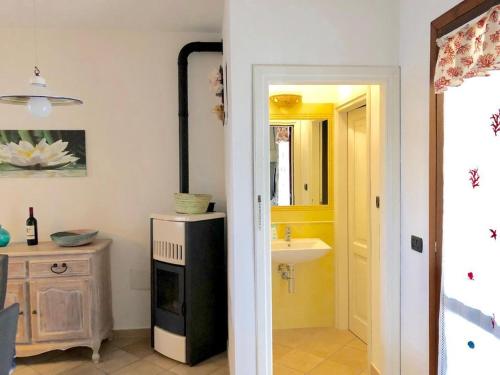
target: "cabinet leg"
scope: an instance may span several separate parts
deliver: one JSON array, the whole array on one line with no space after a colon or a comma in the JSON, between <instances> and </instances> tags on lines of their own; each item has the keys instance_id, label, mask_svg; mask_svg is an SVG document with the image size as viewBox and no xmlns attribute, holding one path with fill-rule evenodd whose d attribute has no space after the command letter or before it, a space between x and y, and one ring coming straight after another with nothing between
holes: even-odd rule
<instances>
[{"instance_id":1,"label":"cabinet leg","mask_svg":"<svg viewBox=\"0 0 500 375\"><path fill-rule=\"evenodd\" d=\"M92 361L97 364L100 360L100 356L99 352L101 344L100 343L93 347Z\"/></svg>"}]
</instances>

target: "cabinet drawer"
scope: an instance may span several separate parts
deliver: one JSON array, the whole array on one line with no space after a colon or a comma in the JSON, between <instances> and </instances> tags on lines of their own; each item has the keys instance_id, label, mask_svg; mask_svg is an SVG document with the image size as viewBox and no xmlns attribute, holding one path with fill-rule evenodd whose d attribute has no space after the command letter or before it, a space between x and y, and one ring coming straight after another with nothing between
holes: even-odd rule
<instances>
[{"instance_id":1,"label":"cabinet drawer","mask_svg":"<svg viewBox=\"0 0 500 375\"><path fill-rule=\"evenodd\" d=\"M74 276L83 276L90 275L90 259L53 259L49 260L29 261L29 267L30 277L34 278L41 277L51 277Z\"/></svg>"},{"instance_id":2,"label":"cabinet drawer","mask_svg":"<svg viewBox=\"0 0 500 375\"><path fill-rule=\"evenodd\" d=\"M10 279L14 279L25 278L26 276L26 263L25 261L15 260L9 260L8 269L8 278Z\"/></svg>"}]
</instances>

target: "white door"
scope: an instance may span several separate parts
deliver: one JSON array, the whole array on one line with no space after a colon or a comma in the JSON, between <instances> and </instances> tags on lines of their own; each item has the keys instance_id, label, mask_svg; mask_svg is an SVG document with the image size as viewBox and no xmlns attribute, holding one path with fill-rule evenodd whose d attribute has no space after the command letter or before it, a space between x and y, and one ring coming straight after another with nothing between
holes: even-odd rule
<instances>
[{"instance_id":1,"label":"white door","mask_svg":"<svg viewBox=\"0 0 500 375\"><path fill-rule=\"evenodd\" d=\"M348 112L348 218L349 290L349 329L363 341L367 344L368 338L369 292L369 263L370 213L369 209L370 185L369 144L369 131L366 119L366 106Z\"/></svg>"}]
</instances>

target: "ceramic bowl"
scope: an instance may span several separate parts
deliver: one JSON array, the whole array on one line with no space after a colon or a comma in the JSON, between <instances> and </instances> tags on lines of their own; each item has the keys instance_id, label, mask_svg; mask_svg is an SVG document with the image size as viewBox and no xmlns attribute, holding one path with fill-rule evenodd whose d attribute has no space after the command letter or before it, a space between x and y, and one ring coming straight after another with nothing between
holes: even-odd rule
<instances>
[{"instance_id":1,"label":"ceramic bowl","mask_svg":"<svg viewBox=\"0 0 500 375\"><path fill-rule=\"evenodd\" d=\"M90 243L95 240L95 239L99 231L95 230L79 229L81 230L72 230L54 233L50 235L53 242L60 246L67 247L72 247L85 245Z\"/></svg>"}]
</instances>

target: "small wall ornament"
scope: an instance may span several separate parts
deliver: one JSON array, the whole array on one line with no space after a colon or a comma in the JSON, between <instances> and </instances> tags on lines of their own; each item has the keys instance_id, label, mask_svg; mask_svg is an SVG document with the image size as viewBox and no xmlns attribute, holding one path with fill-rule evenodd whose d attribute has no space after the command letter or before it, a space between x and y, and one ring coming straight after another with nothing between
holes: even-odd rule
<instances>
[{"instance_id":1,"label":"small wall ornament","mask_svg":"<svg viewBox=\"0 0 500 375\"><path fill-rule=\"evenodd\" d=\"M212 112L216 114L217 117L222 123L224 125L225 116L224 101L224 85L223 70L222 66L219 66L218 69L214 70L210 76L209 79L211 91L218 97L221 98L221 104L218 104L213 107Z\"/></svg>"}]
</instances>

